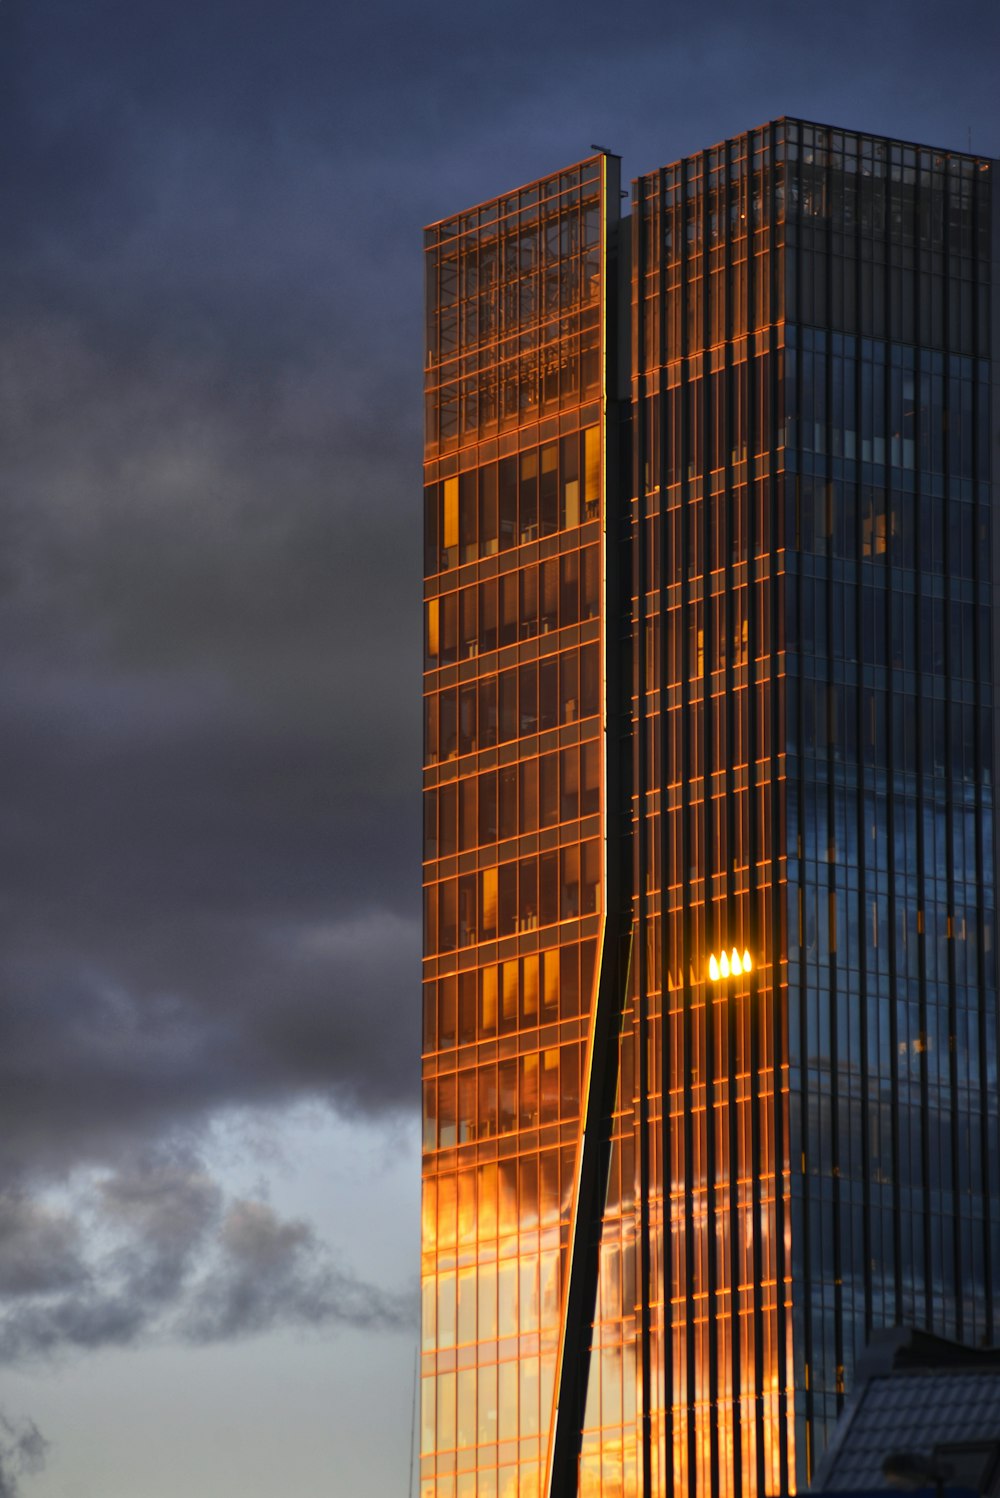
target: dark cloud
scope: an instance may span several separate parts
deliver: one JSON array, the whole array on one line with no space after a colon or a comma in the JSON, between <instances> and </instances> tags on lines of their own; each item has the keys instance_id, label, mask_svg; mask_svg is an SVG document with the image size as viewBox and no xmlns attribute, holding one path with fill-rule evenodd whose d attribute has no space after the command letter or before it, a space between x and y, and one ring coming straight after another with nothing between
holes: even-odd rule
<instances>
[{"instance_id":1,"label":"dark cloud","mask_svg":"<svg viewBox=\"0 0 1000 1498\"><path fill-rule=\"evenodd\" d=\"M0 619L7 648L0 664L0 812L9 854L0 873L0 919L7 933L0 976L10 1001L0 1009L0 1165L54 1168L105 1155L136 1130L156 1131L236 1101L288 1102L305 1092L374 1111L413 1106L417 1023L418 760L417 493L413 414L378 435L375 413L392 402L370 369L345 384L337 353L281 332L281 300L270 312L260 307L253 337L226 304L215 312L215 336L163 331L159 312L121 337L93 305L76 314L10 308L0 332L0 512L10 544L0 554ZM152 274L141 258L132 280Z\"/></svg>"},{"instance_id":2,"label":"dark cloud","mask_svg":"<svg viewBox=\"0 0 1000 1498\"><path fill-rule=\"evenodd\" d=\"M397 1329L412 1326L414 1313L409 1295L393 1295L366 1283L337 1262L306 1221L282 1219L266 1201L230 1198L189 1150L171 1156L162 1151L135 1160L120 1170L78 1182L72 1216L15 1194L0 1199L0 1362L10 1365L108 1346L126 1346L148 1339L206 1343L256 1334L278 1327ZM33 1273L25 1268L32 1254L38 1262Z\"/></svg>"},{"instance_id":3,"label":"dark cloud","mask_svg":"<svg viewBox=\"0 0 1000 1498\"><path fill-rule=\"evenodd\" d=\"M27 1163L55 1171L85 1159L114 1158L135 1139L205 1118L214 1109L242 1101L269 1105L308 1094L332 1098L343 1106L379 1111L408 1099L418 1034L415 1015L400 1014L411 973L415 934L409 922L377 911L328 920L321 913L254 919L260 895L243 914L174 912L174 923L121 930L99 895L87 900L83 916L92 910L95 923L66 933L60 962L45 958L44 931L33 932L33 953L4 967L18 1000L0 1008L0 1161L13 1176Z\"/></svg>"},{"instance_id":4,"label":"dark cloud","mask_svg":"<svg viewBox=\"0 0 1000 1498\"><path fill-rule=\"evenodd\" d=\"M0 1411L0 1498L17 1498L21 1491L20 1477L37 1474L44 1468L49 1443L30 1419L12 1419Z\"/></svg>"}]
</instances>

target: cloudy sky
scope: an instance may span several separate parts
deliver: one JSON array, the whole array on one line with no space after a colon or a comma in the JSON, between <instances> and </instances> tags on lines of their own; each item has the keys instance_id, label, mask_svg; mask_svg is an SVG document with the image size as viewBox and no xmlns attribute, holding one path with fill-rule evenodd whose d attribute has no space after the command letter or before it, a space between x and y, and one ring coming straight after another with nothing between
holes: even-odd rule
<instances>
[{"instance_id":1,"label":"cloudy sky","mask_svg":"<svg viewBox=\"0 0 1000 1498\"><path fill-rule=\"evenodd\" d=\"M4 0L0 10L0 1479L0 1498L332 1498L407 1498L417 1273L419 514L421 224L586 155L597 140L622 153L625 179L782 113L1000 155L996 75L1000 12L992 0L675 4L563 4L312 0Z\"/></svg>"}]
</instances>

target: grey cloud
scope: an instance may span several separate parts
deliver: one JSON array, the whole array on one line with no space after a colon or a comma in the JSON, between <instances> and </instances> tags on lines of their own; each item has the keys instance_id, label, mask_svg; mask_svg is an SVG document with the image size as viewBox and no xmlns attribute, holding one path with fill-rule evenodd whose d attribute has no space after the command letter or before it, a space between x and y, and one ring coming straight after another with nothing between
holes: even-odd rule
<instances>
[{"instance_id":1,"label":"grey cloud","mask_svg":"<svg viewBox=\"0 0 1000 1498\"><path fill-rule=\"evenodd\" d=\"M79 1225L71 1215L51 1208L22 1192L11 1191L0 1195L0 1298L59 1292L78 1285L87 1277L81 1254Z\"/></svg>"},{"instance_id":2,"label":"grey cloud","mask_svg":"<svg viewBox=\"0 0 1000 1498\"><path fill-rule=\"evenodd\" d=\"M0 1365L52 1357L68 1349L91 1350L106 1346L126 1347L138 1339L147 1326L147 1318L141 1302L112 1294L104 1295L95 1290L90 1296L65 1297L49 1302L38 1302L28 1299L17 1302L0 1320Z\"/></svg>"},{"instance_id":3,"label":"grey cloud","mask_svg":"<svg viewBox=\"0 0 1000 1498\"><path fill-rule=\"evenodd\" d=\"M79 1191L75 1216L89 1228L88 1239L104 1247L80 1256L77 1283L66 1286L48 1285L33 1293L7 1297L0 1320L0 1360L12 1363L26 1358L53 1355L68 1347L85 1348L129 1344L151 1329L183 1292L198 1254L222 1213L222 1193L193 1156L181 1154L177 1157L148 1155L134 1160L117 1172L99 1176Z\"/></svg>"},{"instance_id":4,"label":"grey cloud","mask_svg":"<svg viewBox=\"0 0 1000 1498\"><path fill-rule=\"evenodd\" d=\"M265 1200L228 1199L189 1152L166 1158L161 1153L89 1182L78 1203L79 1216L89 1225L91 1243L104 1245L74 1259L74 1276L2 1285L0 1289L0 1362L10 1365L106 1346L129 1346L141 1340L177 1340L204 1343L256 1334L278 1326L396 1328L412 1325L413 1309L409 1295L393 1295L368 1284L337 1263L306 1221L282 1219Z\"/></svg>"},{"instance_id":5,"label":"grey cloud","mask_svg":"<svg viewBox=\"0 0 1000 1498\"><path fill-rule=\"evenodd\" d=\"M98 1185L98 1217L109 1230L123 1234L125 1242L113 1257L113 1271L125 1280L129 1299L141 1302L149 1313L174 1299L182 1289L192 1261L220 1216L223 1192L196 1164L169 1162L157 1168L133 1167L101 1180Z\"/></svg>"},{"instance_id":6,"label":"grey cloud","mask_svg":"<svg viewBox=\"0 0 1000 1498\"><path fill-rule=\"evenodd\" d=\"M44 921L19 936L20 961L8 959L0 970L19 1001L0 1007L0 1172L16 1176L27 1165L59 1172L79 1160L115 1159L135 1141L207 1119L217 1108L239 1101L267 1106L310 1095L369 1113L411 1105L419 1025L412 968L418 938L413 922L376 909L330 920L319 910L306 922L301 913L316 901L302 893L289 920L288 901L274 900L285 921L267 910L266 890L249 890L246 911L209 916L173 905L160 925L135 906L135 929L95 894L81 895L78 916L62 930L59 962L46 957Z\"/></svg>"},{"instance_id":7,"label":"grey cloud","mask_svg":"<svg viewBox=\"0 0 1000 1498\"><path fill-rule=\"evenodd\" d=\"M194 1341L214 1341L266 1330L276 1324L289 1323L307 1326L335 1323L370 1329L392 1329L412 1326L413 1314L408 1297L390 1295L325 1262L310 1226L301 1221L281 1222L266 1203L241 1201L232 1205L220 1232L220 1262L199 1287L183 1323L184 1333Z\"/></svg>"},{"instance_id":8,"label":"grey cloud","mask_svg":"<svg viewBox=\"0 0 1000 1498\"><path fill-rule=\"evenodd\" d=\"M31 1419L13 1419L0 1411L0 1498L17 1498L21 1491L20 1477L37 1474L44 1468L47 1453L50 1444Z\"/></svg>"}]
</instances>

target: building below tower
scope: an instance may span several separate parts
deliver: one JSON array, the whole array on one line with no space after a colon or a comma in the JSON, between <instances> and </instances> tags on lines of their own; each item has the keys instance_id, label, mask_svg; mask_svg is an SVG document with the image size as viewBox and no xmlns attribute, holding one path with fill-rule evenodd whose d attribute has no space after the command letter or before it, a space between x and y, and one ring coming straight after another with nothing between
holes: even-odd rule
<instances>
[{"instance_id":1,"label":"building below tower","mask_svg":"<svg viewBox=\"0 0 1000 1498\"><path fill-rule=\"evenodd\" d=\"M424 1207L421 1498L638 1498L788 1493L804 1488L827 1443L869 1333L901 1322L974 1345L994 1342L994 1288L1000 1272L994 842L994 549L990 362L997 344L991 162L783 119L636 180L622 218L617 159L604 153L426 230Z\"/></svg>"}]
</instances>

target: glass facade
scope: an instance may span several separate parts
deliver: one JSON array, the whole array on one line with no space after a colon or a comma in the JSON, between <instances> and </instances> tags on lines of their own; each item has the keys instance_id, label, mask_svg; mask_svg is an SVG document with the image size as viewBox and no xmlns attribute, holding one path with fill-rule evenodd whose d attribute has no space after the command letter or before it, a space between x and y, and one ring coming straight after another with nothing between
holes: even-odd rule
<instances>
[{"instance_id":1,"label":"glass facade","mask_svg":"<svg viewBox=\"0 0 1000 1498\"><path fill-rule=\"evenodd\" d=\"M427 400L425 516L425 869L422 1493L436 1498L541 1493L544 1489L569 1245L573 1235L583 1100L588 1096L592 1012L604 941L606 841L605 526L606 295L609 246L619 215L618 173L601 156L427 230Z\"/></svg>"},{"instance_id":2,"label":"glass facade","mask_svg":"<svg viewBox=\"0 0 1000 1498\"><path fill-rule=\"evenodd\" d=\"M993 550L990 458L993 170L979 159L783 120L635 181L631 216L619 221L617 160L603 155L427 230L424 1134L422 1498L780 1494L802 1489L828 1439L869 1330L902 1321L971 1343L992 1342L1000 1207L993 818Z\"/></svg>"}]
</instances>

